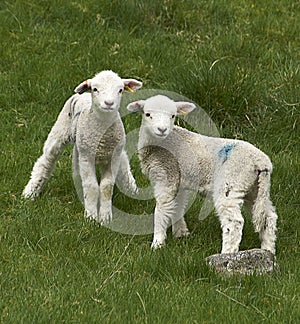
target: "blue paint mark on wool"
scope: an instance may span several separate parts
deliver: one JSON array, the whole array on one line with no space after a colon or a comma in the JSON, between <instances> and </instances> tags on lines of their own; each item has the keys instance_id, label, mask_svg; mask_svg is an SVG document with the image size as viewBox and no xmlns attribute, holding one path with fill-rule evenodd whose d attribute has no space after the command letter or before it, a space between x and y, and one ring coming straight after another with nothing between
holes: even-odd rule
<instances>
[{"instance_id":1,"label":"blue paint mark on wool","mask_svg":"<svg viewBox=\"0 0 300 324\"><path fill-rule=\"evenodd\" d=\"M226 144L218 153L218 155L219 159L223 159L223 163L227 160L230 155L232 150L234 146L234 144Z\"/></svg>"}]
</instances>

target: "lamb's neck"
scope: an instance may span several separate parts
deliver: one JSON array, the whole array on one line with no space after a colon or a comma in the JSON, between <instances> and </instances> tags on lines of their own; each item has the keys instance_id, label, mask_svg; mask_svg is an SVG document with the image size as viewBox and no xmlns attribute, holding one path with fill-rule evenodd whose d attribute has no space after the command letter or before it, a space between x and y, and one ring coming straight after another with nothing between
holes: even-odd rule
<instances>
[{"instance_id":1,"label":"lamb's neck","mask_svg":"<svg viewBox=\"0 0 300 324\"><path fill-rule=\"evenodd\" d=\"M101 124L105 123L106 124L112 124L121 119L120 115L118 110L105 112L100 109L96 105L92 105L91 114L92 114L94 118L98 119L101 123Z\"/></svg>"},{"instance_id":2,"label":"lamb's neck","mask_svg":"<svg viewBox=\"0 0 300 324\"><path fill-rule=\"evenodd\" d=\"M164 147L164 139L156 138L153 137L148 134L147 133L143 128L142 126L140 129L139 135L138 148L139 149L141 149L148 146L160 146Z\"/></svg>"}]
</instances>

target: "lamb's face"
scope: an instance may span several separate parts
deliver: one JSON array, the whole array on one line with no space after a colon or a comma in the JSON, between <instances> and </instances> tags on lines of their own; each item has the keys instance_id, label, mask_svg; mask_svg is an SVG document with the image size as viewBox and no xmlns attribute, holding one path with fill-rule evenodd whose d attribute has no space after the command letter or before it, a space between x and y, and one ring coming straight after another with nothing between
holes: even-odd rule
<instances>
[{"instance_id":1,"label":"lamb's face","mask_svg":"<svg viewBox=\"0 0 300 324\"><path fill-rule=\"evenodd\" d=\"M124 84L121 78L116 75L106 75L102 76L101 74L90 80L90 85L93 103L94 106L98 107L101 111L110 112L115 111L119 109L122 95L124 88Z\"/></svg>"},{"instance_id":2,"label":"lamb's face","mask_svg":"<svg viewBox=\"0 0 300 324\"><path fill-rule=\"evenodd\" d=\"M163 139L167 137L173 129L175 120L175 116L180 115L184 115L188 113L193 110L196 106L192 103L188 102L175 102L169 98L165 96L161 95L157 95L149 98L146 100L141 100L131 103L127 107L127 109L132 112L142 112L143 114L142 127L143 131L147 133L147 135L153 137Z\"/></svg>"},{"instance_id":3,"label":"lamb's face","mask_svg":"<svg viewBox=\"0 0 300 324\"><path fill-rule=\"evenodd\" d=\"M112 71L102 71L93 78L85 81L80 84L75 88L75 92L81 94L86 91L90 91L92 96L93 106L104 112L111 112L116 111L120 108L120 103L123 91L127 91L131 92L142 87L142 82L138 81L134 79L121 79L117 74Z\"/></svg>"},{"instance_id":4,"label":"lamb's face","mask_svg":"<svg viewBox=\"0 0 300 324\"><path fill-rule=\"evenodd\" d=\"M174 102L168 98L163 96L157 96L147 99L145 103L143 110L143 127L145 131L147 131L148 135L158 138L165 138L169 135L172 130L174 126L175 117L177 114L177 110L176 106Z\"/></svg>"}]
</instances>

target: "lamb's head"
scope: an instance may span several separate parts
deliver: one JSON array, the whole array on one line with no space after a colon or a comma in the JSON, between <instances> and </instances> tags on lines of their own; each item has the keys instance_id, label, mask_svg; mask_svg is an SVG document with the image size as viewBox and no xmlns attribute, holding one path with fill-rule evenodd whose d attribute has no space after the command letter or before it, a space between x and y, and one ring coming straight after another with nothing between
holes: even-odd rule
<instances>
[{"instance_id":1,"label":"lamb's head","mask_svg":"<svg viewBox=\"0 0 300 324\"><path fill-rule=\"evenodd\" d=\"M165 96L161 95L156 95L145 100L141 100L134 102L130 103L127 107L128 110L132 112L142 112L143 116L142 119L142 123L143 131L147 132L148 136L164 139L169 135L172 130L174 126L175 118L178 115L185 115L195 109L196 107L193 103L189 102L176 102Z\"/></svg>"},{"instance_id":2,"label":"lamb's head","mask_svg":"<svg viewBox=\"0 0 300 324\"><path fill-rule=\"evenodd\" d=\"M120 103L123 91L134 92L134 90L138 89L142 87L142 82L138 81L134 79L121 79L117 74L112 71L103 71L95 75L96 76L91 79L86 80L77 86L74 91L77 93L81 94L87 91L91 91L93 105L97 107L101 110L106 112L119 110Z\"/></svg>"}]
</instances>

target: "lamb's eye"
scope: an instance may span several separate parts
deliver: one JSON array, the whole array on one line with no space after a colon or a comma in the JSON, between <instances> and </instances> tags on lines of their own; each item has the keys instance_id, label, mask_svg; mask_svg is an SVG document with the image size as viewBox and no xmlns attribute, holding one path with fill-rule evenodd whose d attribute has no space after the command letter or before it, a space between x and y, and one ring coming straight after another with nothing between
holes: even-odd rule
<instances>
[{"instance_id":1,"label":"lamb's eye","mask_svg":"<svg viewBox=\"0 0 300 324\"><path fill-rule=\"evenodd\" d=\"M96 92L98 91L97 88L93 88L93 91Z\"/></svg>"},{"instance_id":2,"label":"lamb's eye","mask_svg":"<svg viewBox=\"0 0 300 324\"><path fill-rule=\"evenodd\" d=\"M119 92L120 95L123 91L123 89L120 89Z\"/></svg>"},{"instance_id":3,"label":"lamb's eye","mask_svg":"<svg viewBox=\"0 0 300 324\"><path fill-rule=\"evenodd\" d=\"M175 115L172 115L172 119L176 118L175 117Z\"/></svg>"},{"instance_id":4,"label":"lamb's eye","mask_svg":"<svg viewBox=\"0 0 300 324\"><path fill-rule=\"evenodd\" d=\"M146 113L145 115L146 117L150 117L150 113Z\"/></svg>"}]
</instances>

